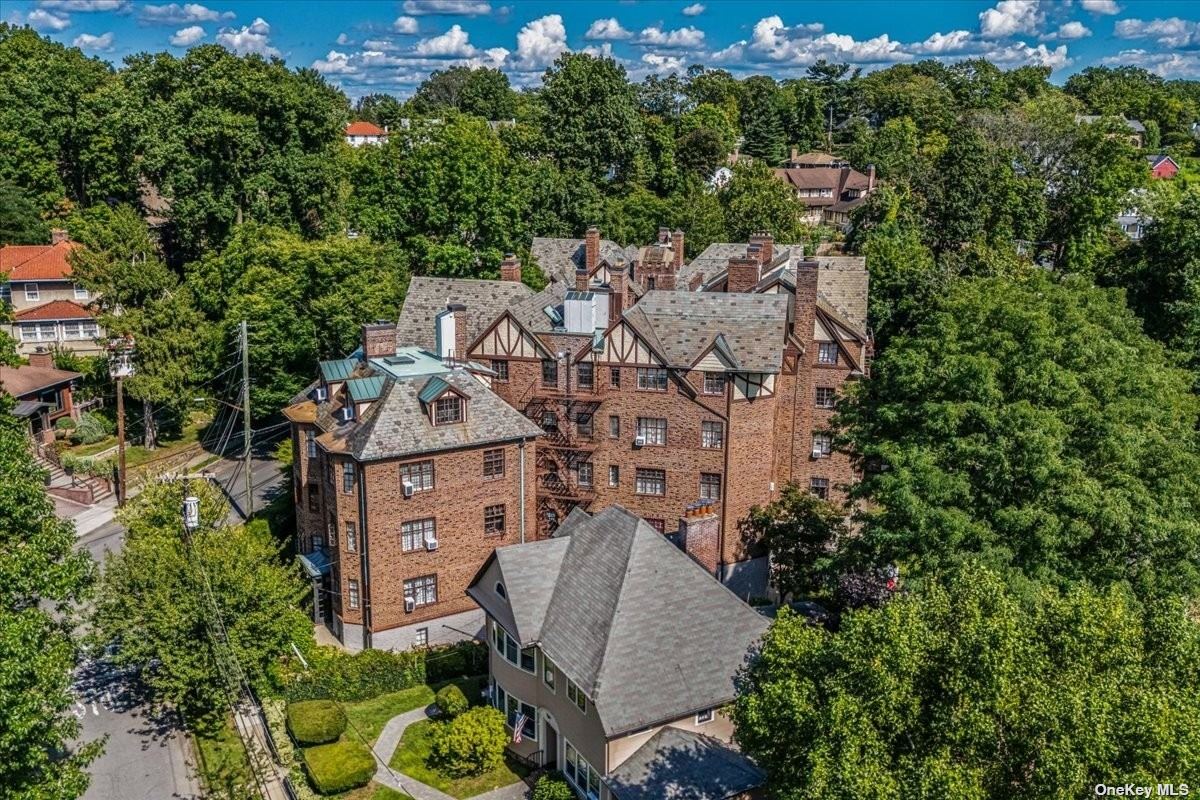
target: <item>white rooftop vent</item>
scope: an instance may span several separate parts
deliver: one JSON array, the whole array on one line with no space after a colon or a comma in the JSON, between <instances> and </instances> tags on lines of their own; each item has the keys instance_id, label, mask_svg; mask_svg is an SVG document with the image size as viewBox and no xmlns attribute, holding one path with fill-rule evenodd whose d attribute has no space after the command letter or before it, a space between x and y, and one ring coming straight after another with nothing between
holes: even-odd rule
<instances>
[{"instance_id":1,"label":"white rooftop vent","mask_svg":"<svg viewBox=\"0 0 1200 800\"><path fill-rule=\"evenodd\" d=\"M565 326L568 333L583 333L590 334L595 330L597 318L596 297L593 292L568 291L564 300Z\"/></svg>"}]
</instances>

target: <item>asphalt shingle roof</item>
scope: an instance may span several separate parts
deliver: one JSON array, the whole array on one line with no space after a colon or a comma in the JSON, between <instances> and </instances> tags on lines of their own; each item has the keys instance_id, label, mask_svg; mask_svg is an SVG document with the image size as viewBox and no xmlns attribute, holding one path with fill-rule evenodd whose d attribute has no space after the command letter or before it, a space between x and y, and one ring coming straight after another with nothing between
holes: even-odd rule
<instances>
[{"instance_id":1,"label":"asphalt shingle roof","mask_svg":"<svg viewBox=\"0 0 1200 800\"><path fill-rule=\"evenodd\" d=\"M506 587L507 600L502 600L491 588L473 584L467 592L498 619L511 618L523 646L538 643L546 654L592 700L607 736L612 736L730 702L735 696L733 681L750 648L766 630L768 622L647 523L617 504L593 516L577 511L567 517L554 540L500 548L494 553Z\"/></svg>"},{"instance_id":2,"label":"asphalt shingle roof","mask_svg":"<svg viewBox=\"0 0 1200 800\"><path fill-rule=\"evenodd\" d=\"M521 283L508 281L439 278L422 276L414 277L410 283L399 318L396 335L398 346L415 346L436 352L435 317L451 303L464 304L468 341L472 341L479 335L506 309L522 299L533 295L533 290Z\"/></svg>"},{"instance_id":3,"label":"asphalt shingle roof","mask_svg":"<svg viewBox=\"0 0 1200 800\"><path fill-rule=\"evenodd\" d=\"M604 779L617 800L724 800L760 786L765 782L765 774L744 755L732 747L714 738L697 733L669 726L660 730Z\"/></svg>"}]
</instances>

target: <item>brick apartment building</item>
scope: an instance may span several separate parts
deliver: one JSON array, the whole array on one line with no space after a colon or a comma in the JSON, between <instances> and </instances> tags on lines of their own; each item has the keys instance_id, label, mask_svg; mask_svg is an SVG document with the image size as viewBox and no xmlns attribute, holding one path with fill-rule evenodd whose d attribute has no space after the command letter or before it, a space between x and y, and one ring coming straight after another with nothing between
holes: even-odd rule
<instances>
[{"instance_id":1,"label":"brick apartment building","mask_svg":"<svg viewBox=\"0 0 1200 800\"><path fill-rule=\"evenodd\" d=\"M438 642L478 633L483 617L463 593L474 571L497 545L549 537L575 507L594 512L618 503L674 539L708 570L744 597L765 591L766 555L740 535L738 524L752 506L770 502L789 481L835 500L855 477L847 456L834 452L825 427L842 384L867 373L872 348L865 327L868 278L861 258L805 258L799 246L779 246L766 234L745 243L715 244L685 265L682 232L661 230L656 244L619 248L592 228L583 239L536 239L531 252L551 281L541 293L521 285L518 259L506 257L499 281L415 278L396 325L367 326L362 349L343 361L322 363L322 377L286 411L294 430L299 543L310 572L331 598L317 609L347 645L389 647ZM436 550L403 545L418 523L438 539ZM441 383L464 401L466 414L443 410ZM503 449L504 475L498 480L487 465L488 453ZM497 536L488 508L504 507L504 530Z\"/></svg>"}]
</instances>

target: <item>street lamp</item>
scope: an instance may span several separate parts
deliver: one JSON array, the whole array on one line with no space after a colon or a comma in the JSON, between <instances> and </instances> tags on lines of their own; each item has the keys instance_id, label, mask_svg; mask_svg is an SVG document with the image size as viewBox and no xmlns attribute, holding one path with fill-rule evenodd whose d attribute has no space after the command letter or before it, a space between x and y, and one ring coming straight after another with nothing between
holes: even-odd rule
<instances>
[{"instance_id":1,"label":"street lamp","mask_svg":"<svg viewBox=\"0 0 1200 800\"><path fill-rule=\"evenodd\" d=\"M123 393L123 379L134 376L135 370L132 359L134 351L134 340L131 335L110 340L108 345L109 359L109 374L116 382L118 437L118 455L117 498L119 506L123 506L126 498L125 430L124 400Z\"/></svg>"}]
</instances>

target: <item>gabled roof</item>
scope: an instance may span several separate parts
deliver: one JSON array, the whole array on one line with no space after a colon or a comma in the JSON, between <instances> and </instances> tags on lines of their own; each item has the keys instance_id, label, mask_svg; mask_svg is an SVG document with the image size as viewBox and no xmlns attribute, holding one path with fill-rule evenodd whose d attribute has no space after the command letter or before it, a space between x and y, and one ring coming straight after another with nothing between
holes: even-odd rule
<instances>
[{"instance_id":1,"label":"gabled roof","mask_svg":"<svg viewBox=\"0 0 1200 800\"><path fill-rule=\"evenodd\" d=\"M362 136L387 136L386 132L381 128L369 122L363 121L354 121L345 127L345 135Z\"/></svg>"},{"instance_id":2,"label":"gabled roof","mask_svg":"<svg viewBox=\"0 0 1200 800\"><path fill-rule=\"evenodd\" d=\"M522 299L534 295L533 290L521 283L512 281L461 279L420 276L411 279L397 325L397 343L401 346L414 346L436 352L437 345L435 319L450 303L463 304L466 310L458 313L466 322L467 342L474 341L503 311Z\"/></svg>"},{"instance_id":3,"label":"gabled roof","mask_svg":"<svg viewBox=\"0 0 1200 800\"><path fill-rule=\"evenodd\" d=\"M373 375L368 377L354 378L347 381L346 386L353 402L368 402L376 399L380 396L386 377L379 375Z\"/></svg>"},{"instance_id":4,"label":"gabled roof","mask_svg":"<svg viewBox=\"0 0 1200 800\"><path fill-rule=\"evenodd\" d=\"M869 276L864 256L817 256L812 259L818 264L818 302L826 302L850 328L859 333L865 331L867 321ZM763 275L755 290L761 291L779 282L791 292L795 290L795 265L790 263L779 266Z\"/></svg>"},{"instance_id":5,"label":"gabled roof","mask_svg":"<svg viewBox=\"0 0 1200 800\"><path fill-rule=\"evenodd\" d=\"M81 247L78 243L67 240L53 245L38 245L34 246L10 245L0 247L0 274L6 274L10 281L71 280L72 268L67 256L76 248Z\"/></svg>"},{"instance_id":6,"label":"gabled roof","mask_svg":"<svg viewBox=\"0 0 1200 800\"><path fill-rule=\"evenodd\" d=\"M606 777L605 781L616 800L726 800L763 785L767 777L750 759L729 745L709 736L666 725Z\"/></svg>"},{"instance_id":7,"label":"gabled roof","mask_svg":"<svg viewBox=\"0 0 1200 800\"><path fill-rule=\"evenodd\" d=\"M1152 169L1157 167L1164 162L1169 162L1173 164L1178 168L1178 163L1170 156L1166 154L1149 154L1145 156Z\"/></svg>"},{"instance_id":8,"label":"gabled roof","mask_svg":"<svg viewBox=\"0 0 1200 800\"><path fill-rule=\"evenodd\" d=\"M350 377L359 363L356 359L347 358L345 359L322 361L319 364L320 372L324 381L329 382L334 382L343 381Z\"/></svg>"},{"instance_id":9,"label":"gabled roof","mask_svg":"<svg viewBox=\"0 0 1200 800\"><path fill-rule=\"evenodd\" d=\"M690 262L682 267L676 279L676 289L683 291L688 290L694 276L700 275L701 284L707 284L716 276L726 270L730 258L747 256L748 243L713 243ZM774 257L771 263L764 266L764 271L803 257L803 249L801 245L776 244L774 246Z\"/></svg>"},{"instance_id":10,"label":"gabled roof","mask_svg":"<svg viewBox=\"0 0 1200 800\"><path fill-rule=\"evenodd\" d=\"M17 398L19 398L81 378L80 373L52 368L25 365L16 367L0 366L0 391L6 392Z\"/></svg>"},{"instance_id":11,"label":"gabled roof","mask_svg":"<svg viewBox=\"0 0 1200 800\"><path fill-rule=\"evenodd\" d=\"M585 266L585 239L534 237L531 247L531 256L550 280L575 286L575 271ZM599 243L599 259L615 265L617 258L622 258L629 264L638 258L638 250L636 246L623 247L611 240L601 239Z\"/></svg>"},{"instance_id":12,"label":"gabled roof","mask_svg":"<svg viewBox=\"0 0 1200 800\"><path fill-rule=\"evenodd\" d=\"M650 291L623 316L639 334L657 345L669 366L690 368L713 345L715 334L722 334L725 355L742 371L770 373L779 371L787 328L788 298L777 294L714 293Z\"/></svg>"},{"instance_id":13,"label":"gabled roof","mask_svg":"<svg viewBox=\"0 0 1200 800\"><path fill-rule=\"evenodd\" d=\"M496 549L468 589L468 594L500 621L511 620L522 646L536 644L592 700L607 736L616 735L730 702L735 696L733 679L749 650L767 628L767 621L646 522L617 504L591 517L578 509L566 519L553 540ZM504 599L479 581L494 561L498 565L506 591Z\"/></svg>"},{"instance_id":14,"label":"gabled roof","mask_svg":"<svg viewBox=\"0 0 1200 800\"><path fill-rule=\"evenodd\" d=\"M436 376L428 379L418 394L418 397L421 402L427 404L433 402L444 394L450 388L447 382Z\"/></svg>"},{"instance_id":15,"label":"gabled roof","mask_svg":"<svg viewBox=\"0 0 1200 800\"><path fill-rule=\"evenodd\" d=\"M66 300L54 300L38 305L17 311L12 315L16 320L21 322L32 321L94 319L94 315L86 308L76 303Z\"/></svg>"}]
</instances>

